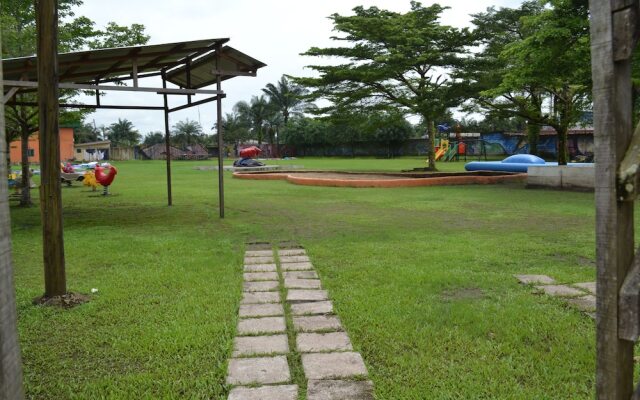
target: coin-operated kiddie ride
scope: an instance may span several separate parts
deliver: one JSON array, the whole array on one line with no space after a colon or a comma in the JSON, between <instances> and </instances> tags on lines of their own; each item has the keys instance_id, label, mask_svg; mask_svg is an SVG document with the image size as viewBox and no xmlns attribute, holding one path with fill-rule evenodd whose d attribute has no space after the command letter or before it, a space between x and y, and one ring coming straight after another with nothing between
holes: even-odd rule
<instances>
[{"instance_id":1,"label":"coin-operated kiddie ride","mask_svg":"<svg viewBox=\"0 0 640 400\"><path fill-rule=\"evenodd\" d=\"M255 146L252 146L247 148L242 149L239 154L240 158L234 162L233 166L242 168L243 167L258 167L266 165L254 159L260 155L261 151L262 153L261 149Z\"/></svg>"}]
</instances>

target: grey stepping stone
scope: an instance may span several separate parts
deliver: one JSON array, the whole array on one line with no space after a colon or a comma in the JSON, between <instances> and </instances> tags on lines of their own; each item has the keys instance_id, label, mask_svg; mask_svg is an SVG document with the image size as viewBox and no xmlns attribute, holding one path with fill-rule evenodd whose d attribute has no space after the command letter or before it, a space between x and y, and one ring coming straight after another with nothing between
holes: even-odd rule
<instances>
[{"instance_id":1,"label":"grey stepping stone","mask_svg":"<svg viewBox=\"0 0 640 400\"><path fill-rule=\"evenodd\" d=\"M279 288L279 281L253 281L249 282L243 282L243 290L246 292L261 292L274 291Z\"/></svg>"},{"instance_id":2,"label":"grey stepping stone","mask_svg":"<svg viewBox=\"0 0 640 400\"><path fill-rule=\"evenodd\" d=\"M306 251L303 249L281 249L283 250L278 250L278 255L281 256L302 256L306 255Z\"/></svg>"},{"instance_id":3,"label":"grey stepping stone","mask_svg":"<svg viewBox=\"0 0 640 400\"><path fill-rule=\"evenodd\" d=\"M349 351L354 350L348 336L345 332L332 332L330 333L298 333L296 340L296 345L299 352L306 353L316 352L337 351Z\"/></svg>"},{"instance_id":4,"label":"grey stepping stone","mask_svg":"<svg viewBox=\"0 0 640 400\"><path fill-rule=\"evenodd\" d=\"M289 279L285 278L284 284L285 288L302 289L321 289L321 284L320 280L316 279Z\"/></svg>"},{"instance_id":5,"label":"grey stepping stone","mask_svg":"<svg viewBox=\"0 0 640 400\"><path fill-rule=\"evenodd\" d=\"M284 271L308 271L313 270L313 265L309 262L297 262L293 263L282 263L280 268Z\"/></svg>"},{"instance_id":6,"label":"grey stepping stone","mask_svg":"<svg viewBox=\"0 0 640 400\"><path fill-rule=\"evenodd\" d=\"M245 257L272 257L273 255L273 251L271 250L249 250L245 252Z\"/></svg>"},{"instance_id":7,"label":"grey stepping stone","mask_svg":"<svg viewBox=\"0 0 640 400\"><path fill-rule=\"evenodd\" d=\"M536 286L537 289L541 290L547 294L551 296L564 297L569 297L585 295L583 291L564 285L547 285L545 286Z\"/></svg>"},{"instance_id":8,"label":"grey stepping stone","mask_svg":"<svg viewBox=\"0 0 640 400\"><path fill-rule=\"evenodd\" d=\"M593 294L580 297L572 298L567 300L568 302L580 310L586 312L594 312L596 309L596 298Z\"/></svg>"},{"instance_id":9,"label":"grey stepping stone","mask_svg":"<svg viewBox=\"0 0 640 400\"><path fill-rule=\"evenodd\" d=\"M318 279L318 275L315 271L309 270L307 271L294 271L284 272L284 278L287 279Z\"/></svg>"},{"instance_id":10,"label":"grey stepping stone","mask_svg":"<svg viewBox=\"0 0 640 400\"><path fill-rule=\"evenodd\" d=\"M316 315L314 316L309 316L293 317L293 322L294 328L298 331L307 332L330 331L342 330L342 326L338 318L335 316Z\"/></svg>"},{"instance_id":11,"label":"grey stepping stone","mask_svg":"<svg viewBox=\"0 0 640 400\"><path fill-rule=\"evenodd\" d=\"M360 354L353 352L341 352L339 353L309 353L301 355L303 367L307 379L312 380L319 380L341 378L350 378L362 376L366 376L367 372L366 367Z\"/></svg>"},{"instance_id":12,"label":"grey stepping stone","mask_svg":"<svg viewBox=\"0 0 640 400\"><path fill-rule=\"evenodd\" d=\"M233 357L246 356L256 356L274 354L285 354L289 352L288 340L287 335L274 335L270 336L255 336L243 337L239 336L234 339L234 346Z\"/></svg>"},{"instance_id":13,"label":"grey stepping stone","mask_svg":"<svg viewBox=\"0 0 640 400\"><path fill-rule=\"evenodd\" d=\"M320 301L316 302L291 304L291 311L293 315L303 315L324 314L328 314L333 312L333 306L331 301Z\"/></svg>"},{"instance_id":14,"label":"grey stepping stone","mask_svg":"<svg viewBox=\"0 0 640 400\"><path fill-rule=\"evenodd\" d=\"M595 295L596 293L596 282L585 282L583 283L578 283L571 285L585 290Z\"/></svg>"},{"instance_id":15,"label":"grey stepping stone","mask_svg":"<svg viewBox=\"0 0 640 400\"><path fill-rule=\"evenodd\" d=\"M307 384L307 400L343 400L347 399L358 400L374 400L373 385L372 381L354 381L332 380L309 380Z\"/></svg>"},{"instance_id":16,"label":"grey stepping stone","mask_svg":"<svg viewBox=\"0 0 640 400\"><path fill-rule=\"evenodd\" d=\"M290 374L286 356L276 356L274 357L250 358L230 359L228 370L227 383L233 385L269 384L286 383L290 381Z\"/></svg>"},{"instance_id":17,"label":"grey stepping stone","mask_svg":"<svg viewBox=\"0 0 640 400\"><path fill-rule=\"evenodd\" d=\"M254 264L252 265L245 265L244 268L244 272L275 272L277 271L276 264Z\"/></svg>"},{"instance_id":18,"label":"grey stepping stone","mask_svg":"<svg viewBox=\"0 0 640 400\"><path fill-rule=\"evenodd\" d=\"M277 385L275 386L266 386L254 388L249 388L239 387L232 389L227 400L298 400L298 385Z\"/></svg>"},{"instance_id":19,"label":"grey stepping stone","mask_svg":"<svg viewBox=\"0 0 640 400\"><path fill-rule=\"evenodd\" d=\"M239 315L241 318L254 317L279 316L284 315L284 309L281 303L267 303L263 304L244 304L240 306Z\"/></svg>"},{"instance_id":20,"label":"grey stepping stone","mask_svg":"<svg viewBox=\"0 0 640 400\"><path fill-rule=\"evenodd\" d=\"M328 300L328 295L326 290L312 290L296 289L292 289L287 291L287 295L286 300L289 302L300 302L319 301Z\"/></svg>"},{"instance_id":21,"label":"grey stepping stone","mask_svg":"<svg viewBox=\"0 0 640 400\"><path fill-rule=\"evenodd\" d=\"M271 256L268 257L245 257L244 260L244 264L248 265L259 264L264 264L273 263L275 259Z\"/></svg>"},{"instance_id":22,"label":"grey stepping stone","mask_svg":"<svg viewBox=\"0 0 640 400\"><path fill-rule=\"evenodd\" d=\"M514 275L514 277L524 284L544 284L546 285L555 283L554 279L546 275Z\"/></svg>"},{"instance_id":23,"label":"grey stepping stone","mask_svg":"<svg viewBox=\"0 0 640 400\"><path fill-rule=\"evenodd\" d=\"M280 303L280 292L243 292L243 297L241 301L241 305L248 304L271 303Z\"/></svg>"},{"instance_id":24,"label":"grey stepping stone","mask_svg":"<svg viewBox=\"0 0 640 400\"><path fill-rule=\"evenodd\" d=\"M277 272L254 272L252 273L244 273L243 276L244 281L257 281L274 280L278 280L278 276Z\"/></svg>"},{"instance_id":25,"label":"grey stepping stone","mask_svg":"<svg viewBox=\"0 0 640 400\"><path fill-rule=\"evenodd\" d=\"M238 324L238 334L241 335L260 334L269 333L282 333L286 331L286 324L283 316L277 316L275 317L269 317L255 318L241 319Z\"/></svg>"},{"instance_id":26,"label":"grey stepping stone","mask_svg":"<svg viewBox=\"0 0 640 400\"><path fill-rule=\"evenodd\" d=\"M283 256L281 257L280 258L280 262L283 263L295 263L306 262L310 262L310 260L308 256Z\"/></svg>"}]
</instances>

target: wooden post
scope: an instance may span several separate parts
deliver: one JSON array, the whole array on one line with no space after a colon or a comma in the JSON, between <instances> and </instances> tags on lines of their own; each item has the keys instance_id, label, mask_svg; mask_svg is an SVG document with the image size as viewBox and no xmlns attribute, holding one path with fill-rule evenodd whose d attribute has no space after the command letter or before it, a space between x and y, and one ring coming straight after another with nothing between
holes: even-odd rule
<instances>
[{"instance_id":1,"label":"wooden post","mask_svg":"<svg viewBox=\"0 0 640 400\"><path fill-rule=\"evenodd\" d=\"M633 217L633 202L619 202L617 196L617 170L631 139L632 131L631 56L621 56L620 49L627 45L634 48L623 36L635 2L622 2L618 0L590 0L591 22L591 36L596 174L595 183L596 217L597 301L596 328L597 352L596 391L598 399L630 400L633 390L633 343L619 338L619 318L618 307L620 288L632 263L634 244Z\"/></svg>"},{"instance_id":2,"label":"wooden post","mask_svg":"<svg viewBox=\"0 0 640 400\"><path fill-rule=\"evenodd\" d=\"M17 319L13 278L11 246L11 228L8 200L9 193L7 179L7 158L8 154L4 115L4 107L0 107L0 177L4 178L0 180L0 399L23 399L21 361L16 324ZM0 81L2 76L2 65L0 61ZM4 93L2 89L2 83L0 82L0 92Z\"/></svg>"},{"instance_id":3,"label":"wooden post","mask_svg":"<svg viewBox=\"0 0 640 400\"><path fill-rule=\"evenodd\" d=\"M166 163L167 189L168 202L168 206L172 206L172 193L171 170L170 133L169 118L169 113L168 96L166 93L163 95L164 101L164 110L165 132L165 141ZM166 76L165 71L162 71L163 88L167 88L166 80Z\"/></svg>"},{"instance_id":4,"label":"wooden post","mask_svg":"<svg viewBox=\"0 0 640 400\"><path fill-rule=\"evenodd\" d=\"M59 130L58 118L59 108L58 84L57 47L57 29L58 17L56 0L37 0L37 42L38 60L37 64L38 80L39 127L40 163L41 174L40 201L42 215L43 235L43 249L45 272L45 296L49 297L66 294L66 286L62 209L60 167Z\"/></svg>"},{"instance_id":5,"label":"wooden post","mask_svg":"<svg viewBox=\"0 0 640 400\"><path fill-rule=\"evenodd\" d=\"M218 45L216 49L216 88L220 93L217 97L217 124L218 156L218 174L219 196L219 209L220 219L224 218L224 184L223 147L223 138L222 115L222 98L221 79L219 63L221 48L222 47Z\"/></svg>"}]
</instances>

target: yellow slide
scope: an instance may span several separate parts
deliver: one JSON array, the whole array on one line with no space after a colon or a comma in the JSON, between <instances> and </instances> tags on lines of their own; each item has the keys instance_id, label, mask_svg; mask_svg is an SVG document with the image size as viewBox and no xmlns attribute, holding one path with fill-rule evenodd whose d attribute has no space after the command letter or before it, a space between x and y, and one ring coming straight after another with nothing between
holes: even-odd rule
<instances>
[{"instance_id":1,"label":"yellow slide","mask_svg":"<svg viewBox=\"0 0 640 400\"><path fill-rule=\"evenodd\" d=\"M442 147L438 149L438 150L435 154L435 160L438 161L446 152L446 150Z\"/></svg>"}]
</instances>

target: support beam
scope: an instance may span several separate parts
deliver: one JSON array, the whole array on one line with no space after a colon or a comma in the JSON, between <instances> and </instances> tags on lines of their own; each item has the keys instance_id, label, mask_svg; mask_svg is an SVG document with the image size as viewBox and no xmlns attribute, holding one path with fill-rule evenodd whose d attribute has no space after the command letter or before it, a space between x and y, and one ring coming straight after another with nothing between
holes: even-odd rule
<instances>
[{"instance_id":1,"label":"support beam","mask_svg":"<svg viewBox=\"0 0 640 400\"><path fill-rule=\"evenodd\" d=\"M634 241L633 218L633 202L619 203L617 193L617 170L631 139L632 125L631 77L631 60L623 57L629 44L621 43L615 40L629 40L626 30L615 26L613 21L620 20L614 14L621 11L614 11L618 0L590 0L591 26L591 43L593 88L596 174L595 187L596 219L597 301L596 326L596 392L598 400L630 400L633 390L633 342L619 338L619 293L633 258ZM623 35L616 35L616 31L622 31Z\"/></svg>"},{"instance_id":2,"label":"support beam","mask_svg":"<svg viewBox=\"0 0 640 400\"><path fill-rule=\"evenodd\" d=\"M84 90L120 91L131 92L149 92L161 94L193 95L200 94L207 94L212 95L221 94L221 92L217 90L195 89L164 88L142 87L123 86L103 85L80 84L68 83L61 83L57 86L61 89ZM24 87L29 88L34 87L38 87L38 82L26 81L4 80L3 84L8 87Z\"/></svg>"},{"instance_id":3,"label":"support beam","mask_svg":"<svg viewBox=\"0 0 640 400\"><path fill-rule=\"evenodd\" d=\"M169 113L174 112L189 108L191 107L200 105L208 103L214 101L218 100L219 97L224 98L227 96L225 95L220 95L208 98L194 102L180 106L179 106L169 109Z\"/></svg>"},{"instance_id":4,"label":"support beam","mask_svg":"<svg viewBox=\"0 0 640 400\"><path fill-rule=\"evenodd\" d=\"M165 141L166 163L167 189L167 196L168 206L172 206L172 191L171 168L170 134L169 117L169 111L168 98L167 94L164 94L164 111L165 133ZM166 76L163 71L162 77L163 87L166 87Z\"/></svg>"},{"instance_id":5,"label":"support beam","mask_svg":"<svg viewBox=\"0 0 640 400\"><path fill-rule=\"evenodd\" d=\"M116 105L106 105L102 104L98 105L92 104L60 103L58 107L63 108L91 109L110 109L133 110L164 110L164 106L150 106ZM22 101L18 101L5 104L8 106L22 106L37 107L38 103Z\"/></svg>"},{"instance_id":6,"label":"support beam","mask_svg":"<svg viewBox=\"0 0 640 400\"><path fill-rule=\"evenodd\" d=\"M17 329L17 317L13 276L11 237L11 227L9 207L9 192L7 179L0 179L0 399L20 399L24 397L22 385L22 368ZM0 107L0 177L7 177L7 169L8 149L5 132L4 107ZM2 65L0 61L0 79L2 75Z\"/></svg>"},{"instance_id":7,"label":"support beam","mask_svg":"<svg viewBox=\"0 0 640 400\"><path fill-rule=\"evenodd\" d=\"M39 131L41 174L40 199L42 218L43 240L43 251L45 271L45 296L50 297L66 294L65 258L64 253L62 206L60 173L59 108L57 49L57 32L58 16L56 0L38 0L37 18L38 44L38 65Z\"/></svg>"},{"instance_id":8,"label":"support beam","mask_svg":"<svg viewBox=\"0 0 640 400\"><path fill-rule=\"evenodd\" d=\"M222 114L222 97L218 95L217 102L217 128L218 154L218 174L219 196L219 214L221 219L223 219L225 215L224 196L224 186L223 149L223 137ZM221 75L216 75L216 87L219 92L222 93L221 82ZM219 45L216 49L216 70L218 67L220 58L221 46Z\"/></svg>"}]
</instances>

